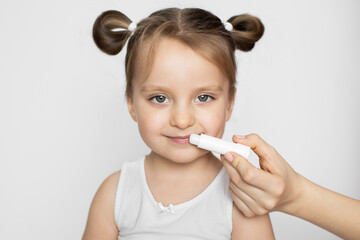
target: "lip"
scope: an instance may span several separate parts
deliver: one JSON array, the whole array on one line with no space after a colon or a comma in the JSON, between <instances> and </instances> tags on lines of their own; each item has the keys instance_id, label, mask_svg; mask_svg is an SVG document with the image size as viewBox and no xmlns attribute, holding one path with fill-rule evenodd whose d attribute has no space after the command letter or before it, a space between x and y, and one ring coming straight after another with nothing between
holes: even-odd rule
<instances>
[{"instance_id":1,"label":"lip","mask_svg":"<svg viewBox=\"0 0 360 240\"><path fill-rule=\"evenodd\" d=\"M189 141L190 135L185 135L187 136L167 136L167 138L168 138L172 141L179 144L184 144L189 143Z\"/></svg>"}]
</instances>

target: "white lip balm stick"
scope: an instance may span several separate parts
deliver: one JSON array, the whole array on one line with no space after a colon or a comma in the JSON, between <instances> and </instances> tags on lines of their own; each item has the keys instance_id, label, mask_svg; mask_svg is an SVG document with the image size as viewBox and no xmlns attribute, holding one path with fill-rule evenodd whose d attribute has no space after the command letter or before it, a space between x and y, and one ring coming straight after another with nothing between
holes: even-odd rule
<instances>
[{"instance_id":1,"label":"white lip balm stick","mask_svg":"<svg viewBox=\"0 0 360 240\"><path fill-rule=\"evenodd\" d=\"M191 134L189 140L191 144L196 145L200 148L211 151L221 154L224 154L228 152L235 152L239 154L245 158L248 159L250 152L250 147L245 145L230 142L214 137L203 134L199 135L195 134Z\"/></svg>"}]
</instances>

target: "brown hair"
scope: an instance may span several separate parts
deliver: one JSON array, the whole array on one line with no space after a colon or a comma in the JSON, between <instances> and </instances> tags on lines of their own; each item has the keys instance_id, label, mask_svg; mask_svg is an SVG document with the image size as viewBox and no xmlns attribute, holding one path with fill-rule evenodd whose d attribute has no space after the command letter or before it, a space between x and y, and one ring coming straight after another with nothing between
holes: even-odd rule
<instances>
[{"instance_id":1,"label":"brown hair","mask_svg":"<svg viewBox=\"0 0 360 240\"><path fill-rule=\"evenodd\" d=\"M187 8L183 9L175 8L168 8L154 12L148 17L137 23L137 27L133 34L127 29L132 21L127 16L120 12L112 10L103 12L96 20L93 27L93 37L96 44L102 51L110 55L117 55L121 50L129 38L125 62L126 78L127 83L126 88L126 97L131 99L132 93L132 80L134 76L136 59L144 44L150 43L149 52L147 62L146 79L150 72L156 50L157 44L162 37L167 37L176 39L181 41L190 47L195 51L219 67L220 71L227 77L230 83L230 96L234 95L236 80L236 63L234 55L235 49L246 51L250 51L258 40L262 37L264 31L264 27L261 21L256 17L247 14L237 15L232 17L228 20L233 26L233 30L229 31L225 29L224 25L220 19L208 11L197 8ZM123 31L114 31L114 29L123 29Z\"/></svg>"}]
</instances>

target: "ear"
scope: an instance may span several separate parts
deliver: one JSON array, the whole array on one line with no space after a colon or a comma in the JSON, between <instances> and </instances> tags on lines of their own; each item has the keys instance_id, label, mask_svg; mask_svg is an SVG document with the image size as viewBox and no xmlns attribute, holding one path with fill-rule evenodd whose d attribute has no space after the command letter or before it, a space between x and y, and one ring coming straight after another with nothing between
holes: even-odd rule
<instances>
[{"instance_id":1,"label":"ear","mask_svg":"<svg viewBox=\"0 0 360 240\"><path fill-rule=\"evenodd\" d=\"M128 109L131 116L134 121L137 122L136 113L135 114L135 109L132 97L128 97L127 100Z\"/></svg>"},{"instance_id":2,"label":"ear","mask_svg":"<svg viewBox=\"0 0 360 240\"><path fill-rule=\"evenodd\" d=\"M234 88L233 95L229 97L229 101L228 105L226 109L226 121L228 121L230 119L232 112L234 104L235 97L236 93L236 88Z\"/></svg>"}]
</instances>

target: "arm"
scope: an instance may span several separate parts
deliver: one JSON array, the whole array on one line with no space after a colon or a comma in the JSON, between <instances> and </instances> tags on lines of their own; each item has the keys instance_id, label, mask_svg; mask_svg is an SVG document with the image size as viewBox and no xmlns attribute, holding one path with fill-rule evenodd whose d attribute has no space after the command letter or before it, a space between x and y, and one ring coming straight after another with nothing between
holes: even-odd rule
<instances>
[{"instance_id":1,"label":"arm","mask_svg":"<svg viewBox=\"0 0 360 240\"><path fill-rule=\"evenodd\" d=\"M234 202L240 210L246 216L251 216L262 215L271 211L280 211L303 219L313 223L345 239L359 239L360 235L360 201L347 197L324 188L313 183L294 171L286 161L278 154L276 150L262 139L256 134L251 134L241 138L234 137L232 141L250 146L253 151L258 155L261 169L259 169L250 164L245 158L235 153L228 153L222 156L223 163L233 183L229 186L235 194Z\"/></svg>"},{"instance_id":2,"label":"arm","mask_svg":"<svg viewBox=\"0 0 360 240\"><path fill-rule=\"evenodd\" d=\"M102 240L100 239L108 240L112 239L113 240L117 239L118 235L118 230L115 222L114 215L114 204L116 191L119 178L120 174L120 171L118 171L106 178L99 188L95 195L91 205L88 218L87 223L84 234L82 239L85 240Z\"/></svg>"},{"instance_id":3,"label":"arm","mask_svg":"<svg viewBox=\"0 0 360 240\"><path fill-rule=\"evenodd\" d=\"M273 240L275 239L273 231L270 220L268 214L261 216L256 216L251 218L247 218L247 217L243 215L235 205L233 205L233 229L231 237L231 240L247 239L252 240Z\"/></svg>"},{"instance_id":4,"label":"arm","mask_svg":"<svg viewBox=\"0 0 360 240\"><path fill-rule=\"evenodd\" d=\"M283 210L285 212L313 223L345 239L360 239L360 201L345 196L322 187L301 176L302 192L298 201L294 202L293 207L288 207Z\"/></svg>"}]
</instances>

